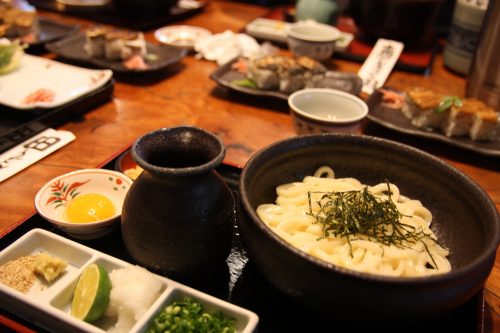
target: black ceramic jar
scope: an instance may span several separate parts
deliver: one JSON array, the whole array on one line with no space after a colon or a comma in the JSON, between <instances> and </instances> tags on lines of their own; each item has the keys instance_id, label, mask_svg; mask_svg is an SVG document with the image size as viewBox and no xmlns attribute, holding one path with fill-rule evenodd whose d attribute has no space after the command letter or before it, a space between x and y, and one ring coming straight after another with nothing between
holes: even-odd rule
<instances>
[{"instance_id":1,"label":"black ceramic jar","mask_svg":"<svg viewBox=\"0 0 500 333\"><path fill-rule=\"evenodd\" d=\"M200 128L185 126L157 130L147 134L137 140L132 147L132 157L144 170L131 187L125 199L122 214L122 235L127 250L137 263L157 272L161 272L173 277L190 279L200 273L212 271L224 263L230 248L233 230L234 212L234 201L231 191L214 169L221 163L225 155L225 147L218 137Z\"/></svg>"}]
</instances>

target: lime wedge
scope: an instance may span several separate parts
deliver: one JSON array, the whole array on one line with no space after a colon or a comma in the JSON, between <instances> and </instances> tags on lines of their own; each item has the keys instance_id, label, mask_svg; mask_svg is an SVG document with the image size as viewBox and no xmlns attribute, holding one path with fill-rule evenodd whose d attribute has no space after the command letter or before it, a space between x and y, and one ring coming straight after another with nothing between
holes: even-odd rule
<instances>
[{"instance_id":1,"label":"lime wedge","mask_svg":"<svg viewBox=\"0 0 500 333\"><path fill-rule=\"evenodd\" d=\"M77 318L88 322L92 322L100 318L105 311L109 303L109 297L111 289L111 282L107 273L104 268L96 264L90 264L82 273L75 289L71 309L71 314Z\"/></svg>"}]
</instances>

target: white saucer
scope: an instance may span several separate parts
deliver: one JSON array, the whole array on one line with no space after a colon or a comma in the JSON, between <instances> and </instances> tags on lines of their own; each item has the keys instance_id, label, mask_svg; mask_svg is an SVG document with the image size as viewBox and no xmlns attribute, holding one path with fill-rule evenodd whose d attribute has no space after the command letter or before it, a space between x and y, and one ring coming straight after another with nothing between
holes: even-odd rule
<instances>
[{"instance_id":1,"label":"white saucer","mask_svg":"<svg viewBox=\"0 0 500 333\"><path fill-rule=\"evenodd\" d=\"M180 25L175 26L167 26L156 30L154 35L157 40L162 43L167 45L189 49L193 49L195 44L199 39L207 37L212 35L212 33L206 29L194 26Z\"/></svg>"}]
</instances>

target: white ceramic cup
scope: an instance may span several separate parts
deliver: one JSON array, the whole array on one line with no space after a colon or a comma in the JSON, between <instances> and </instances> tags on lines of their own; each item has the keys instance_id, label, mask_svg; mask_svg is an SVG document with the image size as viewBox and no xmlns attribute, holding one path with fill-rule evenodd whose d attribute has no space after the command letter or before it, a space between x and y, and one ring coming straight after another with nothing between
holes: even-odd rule
<instances>
[{"instance_id":1,"label":"white ceramic cup","mask_svg":"<svg viewBox=\"0 0 500 333\"><path fill-rule=\"evenodd\" d=\"M303 21L289 25L287 32L287 41L290 51L296 56L307 56L318 61L324 61L329 59L332 55L334 51L336 42L341 35L340 31L336 28L332 26L311 21Z\"/></svg>"}]
</instances>

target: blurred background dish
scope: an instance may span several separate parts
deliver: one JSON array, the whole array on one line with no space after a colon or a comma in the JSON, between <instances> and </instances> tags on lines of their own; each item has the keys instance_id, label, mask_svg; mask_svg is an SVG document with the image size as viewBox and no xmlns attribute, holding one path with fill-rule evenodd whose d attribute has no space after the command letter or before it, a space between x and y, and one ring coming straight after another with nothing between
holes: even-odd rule
<instances>
[{"instance_id":1,"label":"blurred background dish","mask_svg":"<svg viewBox=\"0 0 500 333\"><path fill-rule=\"evenodd\" d=\"M359 318L361 312L365 321L403 321L407 325L445 313L461 305L481 289L493 266L500 235L500 219L495 206L486 193L472 180L456 169L429 154L406 145L375 137L343 134L317 134L300 136L275 143L256 153L244 167L240 182L241 209L242 213L238 223L240 234L251 261L258 266L263 275L278 289L302 303L328 316L346 320ZM276 201L276 186L302 180L305 176L312 175L321 166L329 166L334 169L336 178L352 177L358 179L362 184L375 185L388 180L399 188L402 195L419 200L433 215L431 228L441 243L450 250L451 272L425 277L395 277L369 274L342 268L312 256L292 246L271 230L258 216L256 210L259 205Z\"/></svg>"},{"instance_id":2,"label":"blurred background dish","mask_svg":"<svg viewBox=\"0 0 500 333\"><path fill-rule=\"evenodd\" d=\"M157 40L162 43L168 45L183 48L189 49L189 50L193 49L196 42L201 39L212 35L212 33L206 29L200 27L183 25L177 26L167 26L156 30L154 35Z\"/></svg>"},{"instance_id":3,"label":"blurred background dish","mask_svg":"<svg viewBox=\"0 0 500 333\"><path fill-rule=\"evenodd\" d=\"M70 6L89 7L100 6L104 6L108 5L111 1L112 0L55 0L59 3Z\"/></svg>"},{"instance_id":4,"label":"blurred background dish","mask_svg":"<svg viewBox=\"0 0 500 333\"><path fill-rule=\"evenodd\" d=\"M369 1L355 0L350 0L350 11L357 26L365 38L372 39L382 38L398 40L406 43L427 40L432 37L435 30L435 25L440 13L440 8L446 0L373 0Z\"/></svg>"},{"instance_id":5,"label":"blurred background dish","mask_svg":"<svg viewBox=\"0 0 500 333\"><path fill-rule=\"evenodd\" d=\"M364 101L354 95L341 91L333 89L325 89L313 88L311 89L302 89L290 95L288 101L295 129L300 134L353 131L358 128L368 112L368 107Z\"/></svg>"},{"instance_id":6,"label":"blurred background dish","mask_svg":"<svg viewBox=\"0 0 500 333\"><path fill-rule=\"evenodd\" d=\"M40 189L35 198L35 206L39 214L48 221L72 237L80 239L92 239L101 237L111 232L120 220L123 202L132 182L129 178L120 172L102 169L84 169L61 175L49 181Z\"/></svg>"},{"instance_id":7,"label":"blurred background dish","mask_svg":"<svg viewBox=\"0 0 500 333\"><path fill-rule=\"evenodd\" d=\"M177 4L178 0L112 0L112 4L115 10L120 13L126 16L135 17L142 17L146 19L148 18L162 16L168 14L171 8Z\"/></svg>"}]
</instances>

